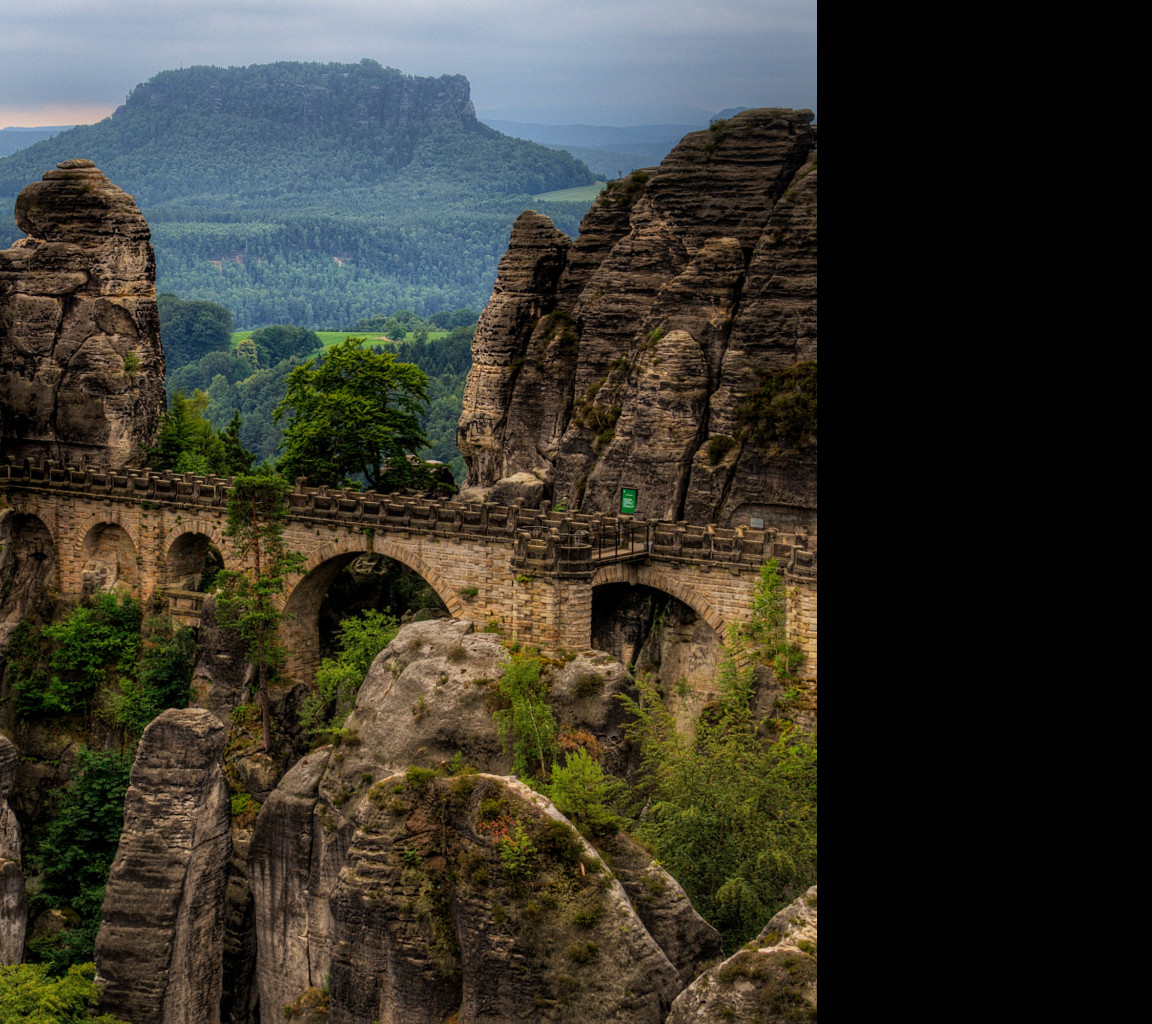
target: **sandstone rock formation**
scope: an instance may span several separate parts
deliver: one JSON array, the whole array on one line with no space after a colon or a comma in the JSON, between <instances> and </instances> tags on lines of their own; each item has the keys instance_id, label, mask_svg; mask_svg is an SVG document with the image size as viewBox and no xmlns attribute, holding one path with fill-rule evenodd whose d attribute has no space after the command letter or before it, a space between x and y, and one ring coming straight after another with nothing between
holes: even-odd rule
<instances>
[{"instance_id":1,"label":"sandstone rock formation","mask_svg":"<svg viewBox=\"0 0 1152 1024\"><path fill-rule=\"evenodd\" d=\"M587 511L615 512L623 486L638 487L640 516L740 526L762 517L769 526L816 533L816 132L811 111L751 110L684 138L657 169L635 173L607 188L586 216L573 243L541 215L528 211L516 221L491 299L477 327L458 438L473 494L524 473L534 474L559 500Z\"/></svg>"},{"instance_id":2,"label":"sandstone rock formation","mask_svg":"<svg viewBox=\"0 0 1152 1024\"><path fill-rule=\"evenodd\" d=\"M817 1020L817 886L812 886L805 894L772 918L755 941L721 964L702 975L678 996L666 1024L709 1024L721 1020L736 1020L753 1024L777 1024Z\"/></svg>"},{"instance_id":3,"label":"sandstone rock formation","mask_svg":"<svg viewBox=\"0 0 1152 1024\"><path fill-rule=\"evenodd\" d=\"M230 852L230 801L220 762L225 738L224 726L211 713L200 709L166 710L147 727L140 741L125 801L124 829L107 886L96 950L98 977L104 988L102 1009L136 1024L218 1024L220 1018L225 897Z\"/></svg>"},{"instance_id":4,"label":"sandstone rock formation","mask_svg":"<svg viewBox=\"0 0 1152 1024\"><path fill-rule=\"evenodd\" d=\"M621 837L611 842L611 858L618 883L597 882L599 859L546 800L512 779L473 774L431 778L457 752L482 770L507 771L510 763L491 720L492 682L501 674L506 654L494 634L476 633L468 620L438 620L406 625L374 663L335 746L314 751L289 771L261 809L248 858L258 942L257 984L262 1014L289 1004L330 978L331 1021L437 1021L458 1009L460 1022L500 1019L661 1021L670 1000L704 962L718 955L717 933L697 916L679 886L640 849ZM631 682L619 664L588 656L552 668L550 697L558 722L594 735L609 757L622 761L618 693ZM531 839L538 850L579 848L587 862L577 884L578 861L516 894L503 874L499 838L515 835L514 818L533 836L549 829L547 842ZM410 763L429 766L402 775Z\"/></svg>"},{"instance_id":5,"label":"sandstone rock formation","mask_svg":"<svg viewBox=\"0 0 1152 1024\"><path fill-rule=\"evenodd\" d=\"M23 874L21 868L21 828L6 799L15 781L18 758L17 749L8 738L0 733L0 965L17 964L22 961L24 941L27 923L27 907Z\"/></svg>"},{"instance_id":6,"label":"sandstone rock formation","mask_svg":"<svg viewBox=\"0 0 1152 1024\"><path fill-rule=\"evenodd\" d=\"M456 1011L459 1024L498 1020L611 1021L630 1024L660 1024L680 984L677 972L637 916L620 885L611 879L599 857L543 798L514 780L479 774L419 781L396 774L374 785L364 803L332 901L335 927L331 966L329 1019L335 1024L370 1024L381 1019L403 1024L441 1020Z\"/></svg>"},{"instance_id":7,"label":"sandstone rock formation","mask_svg":"<svg viewBox=\"0 0 1152 1024\"><path fill-rule=\"evenodd\" d=\"M496 683L509 656L498 634L477 631L469 619L438 619L405 625L371 667L359 692L355 707L345 724L359 742L343 751L344 774L351 778L359 771L378 772L414 764L437 767L458 754L477 768L502 774L512 770L512 760L501 741L492 714ZM615 695L631 691L631 681L621 665L606 656L589 654L546 668L550 702L559 726L591 733L606 750L609 762L616 767L622 758L623 735L620 728L624 715Z\"/></svg>"},{"instance_id":8,"label":"sandstone rock formation","mask_svg":"<svg viewBox=\"0 0 1152 1024\"><path fill-rule=\"evenodd\" d=\"M67 160L22 191L15 206L16 224L29 235L0 254L0 457L46 457L79 464L85 459L116 468L141 461L142 447L150 442L165 406L163 357L155 298L155 265L149 230L132 197L110 182L89 160Z\"/></svg>"}]
</instances>

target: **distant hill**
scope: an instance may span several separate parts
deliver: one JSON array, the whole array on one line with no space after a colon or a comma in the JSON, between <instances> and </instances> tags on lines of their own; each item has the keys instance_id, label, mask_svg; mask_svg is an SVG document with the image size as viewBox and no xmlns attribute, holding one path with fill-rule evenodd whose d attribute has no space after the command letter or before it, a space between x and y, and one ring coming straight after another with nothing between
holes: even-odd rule
<instances>
[{"instance_id":1,"label":"distant hill","mask_svg":"<svg viewBox=\"0 0 1152 1024\"><path fill-rule=\"evenodd\" d=\"M0 130L0 157L12 154L43 140L49 139L72 126L43 126L41 127L7 127Z\"/></svg>"},{"instance_id":2,"label":"distant hill","mask_svg":"<svg viewBox=\"0 0 1152 1024\"><path fill-rule=\"evenodd\" d=\"M698 123L645 125L625 127L579 124L560 125L522 122L490 118L484 123L506 135L539 143L554 149L563 149L579 159L602 178L611 179L623 177L636 169L658 165L664 157L687 133L709 127L706 119Z\"/></svg>"},{"instance_id":3,"label":"distant hill","mask_svg":"<svg viewBox=\"0 0 1152 1024\"><path fill-rule=\"evenodd\" d=\"M585 165L564 152L506 136L476 120L466 77L416 78L367 60L352 65L283 63L236 68L199 67L162 73L134 89L123 107L98 124L74 128L0 160L0 201L11 209L17 192L61 160L85 156L136 199L152 227L160 288L183 297L218 301L234 312L238 328L286 320L310 327L343 328L364 317L405 307L423 313L486 303L513 219L528 205L549 213L561 228L574 234L587 203L532 204L531 195L586 184L596 179ZM21 236L7 216L0 228L0 247Z\"/></svg>"}]
</instances>

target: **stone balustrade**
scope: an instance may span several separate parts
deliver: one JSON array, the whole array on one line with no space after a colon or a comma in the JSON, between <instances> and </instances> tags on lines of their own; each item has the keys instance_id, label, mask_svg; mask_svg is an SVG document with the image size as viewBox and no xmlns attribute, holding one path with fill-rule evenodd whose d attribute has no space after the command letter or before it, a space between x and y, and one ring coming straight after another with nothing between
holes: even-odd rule
<instances>
[{"instance_id":1,"label":"stone balustrade","mask_svg":"<svg viewBox=\"0 0 1152 1024\"><path fill-rule=\"evenodd\" d=\"M786 575L814 579L817 571L817 551L808 549L808 537L769 529L662 522L629 517L557 511L547 502L538 510L401 494L305 486L302 478L289 496L289 517L294 520L323 522L360 530L459 536L508 543L514 547L512 566L516 571L580 576L591 575L595 567L609 561L664 560L756 567L775 557ZM0 489L46 489L96 499L157 503L218 510L226 507L231 478L139 470L112 472L102 468L62 465L52 461L11 460L0 466Z\"/></svg>"}]
</instances>

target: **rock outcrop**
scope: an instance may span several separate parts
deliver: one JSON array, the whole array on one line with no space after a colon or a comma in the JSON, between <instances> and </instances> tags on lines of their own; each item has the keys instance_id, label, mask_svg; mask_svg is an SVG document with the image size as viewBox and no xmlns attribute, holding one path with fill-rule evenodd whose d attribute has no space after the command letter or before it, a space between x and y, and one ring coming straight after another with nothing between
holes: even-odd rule
<instances>
[{"instance_id":1,"label":"rock outcrop","mask_svg":"<svg viewBox=\"0 0 1152 1024\"><path fill-rule=\"evenodd\" d=\"M371 666L345 725L357 742L342 752L343 774L351 783L358 772L399 769L414 764L436 768L458 754L477 768L502 774L512 771L512 759L502 742L491 713L499 697L495 687L509 656L498 634L477 631L469 619L439 619L406 624ZM587 654L557 665L546 666L549 701L560 728L594 735L612 767L622 767L624 714L616 695L633 692L631 680L620 664L603 655Z\"/></svg>"},{"instance_id":2,"label":"rock outcrop","mask_svg":"<svg viewBox=\"0 0 1152 1024\"><path fill-rule=\"evenodd\" d=\"M103 986L102 1009L136 1024L218 1024L220 1018L226 883L231 852L229 796L221 765L226 730L216 717L202 709L168 709L146 728L140 742L125 801L124 828L108 882L96 947L97 976Z\"/></svg>"},{"instance_id":3,"label":"rock outcrop","mask_svg":"<svg viewBox=\"0 0 1152 1024\"><path fill-rule=\"evenodd\" d=\"M805 894L772 918L755 940L726 961L702 975L678 996L666 1024L709 1024L722 1020L736 1020L753 1024L817 1021L817 887L813 886Z\"/></svg>"},{"instance_id":4,"label":"rock outcrop","mask_svg":"<svg viewBox=\"0 0 1152 1024\"><path fill-rule=\"evenodd\" d=\"M680 983L676 970L640 921L621 886L611 878L599 857L545 799L515 780L480 774L425 780L395 775L375 783L360 811L343 870L331 901L335 923L331 966L329 1019L335 1024L368 1024L380 1020L411 1024L442 1019L455 1012L460 1024L499 1020L594 1021L661 1024Z\"/></svg>"},{"instance_id":5,"label":"rock outcrop","mask_svg":"<svg viewBox=\"0 0 1152 1024\"><path fill-rule=\"evenodd\" d=\"M436 1021L458 1010L460 1023L499 1019L661 1021L672 997L719 948L716 933L697 916L679 886L639 848L620 837L610 847L615 880L609 883L599 859L549 802L504 774L511 763L491 720L491 702L507 656L494 634L476 633L468 620L439 620L405 625L373 665L335 746L311 752L289 771L261 809L248 858L258 947L257 983L262 1014L283 1007L329 978L331 1021ZM560 725L622 764L618 694L631 684L622 667L606 658L581 657L551 668L549 700ZM527 857L544 872L518 890L505 872L503 839L516 840L519 824L540 856ZM489 774L436 775L455 754ZM550 862L567 849L567 867Z\"/></svg>"},{"instance_id":6,"label":"rock outcrop","mask_svg":"<svg viewBox=\"0 0 1152 1024\"><path fill-rule=\"evenodd\" d=\"M474 493L495 487L531 494L520 474L533 474L554 499L588 511L615 512L623 486L639 488L638 515L737 526L762 518L769 526L816 533L816 132L811 111L750 110L684 138L657 169L638 172L609 186L586 215L574 243L532 210L518 217L490 299L476 331L457 442L470 468L466 486Z\"/></svg>"},{"instance_id":7,"label":"rock outcrop","mask_svg":"<svg viewBox=\"0 0 1152 1024\"><path fill-rule=\"evenodd\" d=\"M17 964L22 961L24 941L27 923L27 908L24 880L21 867L21 828L6 799L15 781L18 758L17 749L6 736L0 734L0 965Z\"/></svg>"},{"instance_id":8,"label":"rock outcrop","mask_svg":"<svg viewBox=\"0 0 1152 1024\"><path fill-rule=\"evenodd\" d=\"M85 460L116 469L140 461L143 446L150 443L165 405L164 368L155 295L155 264L148 226L132 198L107 179L89 160L65 160L19 194L15 210L16 224L29 235L0 254L0 457L46 457L79 464Z\"/></svg>"}]
</instances>

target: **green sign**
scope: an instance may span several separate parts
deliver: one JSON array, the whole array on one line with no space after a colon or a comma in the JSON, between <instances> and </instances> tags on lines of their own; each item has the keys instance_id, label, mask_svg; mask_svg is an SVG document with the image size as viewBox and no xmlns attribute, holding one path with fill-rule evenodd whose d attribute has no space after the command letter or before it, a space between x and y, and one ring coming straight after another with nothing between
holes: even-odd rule
<instances>
[{"instance_id":1,"label":"green sign","mask_svg":"<svg viewBox=\"0 0 1152 1024\"><path fill-rule=\"evenodd\" d=\"M637 490L633 488L623 488L622 491L620 507L620 513L631 515L635 514L637 505Z\"/></svg>"}]
</instances>

